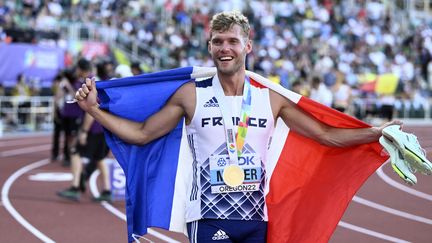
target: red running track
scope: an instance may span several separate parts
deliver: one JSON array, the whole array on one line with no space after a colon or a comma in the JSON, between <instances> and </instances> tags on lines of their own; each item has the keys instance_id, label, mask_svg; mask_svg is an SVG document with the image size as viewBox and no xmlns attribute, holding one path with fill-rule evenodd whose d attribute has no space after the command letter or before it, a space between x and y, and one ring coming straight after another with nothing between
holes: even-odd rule
<instances>
[{"instance_id":1,"label":"red running track","mask_svg":"<svg viewBox=\"0 0 432 243\"><path fill-rule=\"evenodd\" d=\"M63 167L58 163L49 163L48 159L50 154L51 139L49 135L29 135L25 136L0 138L0 183L2 194L0 205L0 242L126 242L126 224L124 220L124 202L102 203L92 202L90 190L83 194L79 203L66 201L56 196L55 192L69 186L71 182L63 180L56 181L34 180L33 176L45 173L68 173L69 169ZM386 164L373 175L372 175L356 195L345 213L330 242L334 243L381 242L432 242L432 177L417 174L419 183L413 187L406 186L393 172L389 165ZM416 134L421 144L428 151L428 158L432 159L432 126L406 126L405 130ZM139 242L187 242L186 238L180 234L173 233L157 229L152 229L151 233ZM93 176L91 184L96 192L100 183L98 176Z\"/></svg>"}]
</instances>

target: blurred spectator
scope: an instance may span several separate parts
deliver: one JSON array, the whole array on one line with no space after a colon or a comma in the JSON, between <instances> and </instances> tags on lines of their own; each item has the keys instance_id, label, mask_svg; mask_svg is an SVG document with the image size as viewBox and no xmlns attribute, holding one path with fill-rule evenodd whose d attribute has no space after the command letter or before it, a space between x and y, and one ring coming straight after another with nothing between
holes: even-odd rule
<instances>
[{"instance_id":1,"label":"blurred spectator","mask_svg":"<svg viewBox=\"0 0 432 243\"><path fill-rule=\"evenodd\" d=\"M95 198L96 201L111 201L111 193L109 175L109 171L103 159L107 157L109 150L108 146L105 141L104 132L103 128L93 117L86 113L81 124L79 124L78 138L73 146L71 157L71 171L73 175L73 179L70 187L64 190L57 192L57 195L66 199L78 201L80 197L81 192L85 192L86 188L85 185L90 176L97 168L100 170L103 181L103 190L101 194L98 198ZM96 81L100 81L103 76L103 80L113 79L112 62L105 60L97 65ZM85 168L83 164L85 160L87 162Z\"/></svg>"},{"instance_id":2,"label":"blurred spectator","mask_svg":"<svg viewBox=\"0 0 432 243\"><path fill-rule=\"evenodd\" d=\"M83 112L76 103L64 103L61 111L61 115L63 118L62 124L63 123L68 148L72 150L74 145L76 142L78 130L83 118ZM68 101L73 100L75 93L81 86L86 77L90 77L92 70L92 64L87 60L82 58L77 61L75 68L69 72L66 72L66 76L69 82L64 82L62 86L63 86L64 96L63 100ZM73 151L68 151L64 159L63 164L65 166L70 166L70 156Z\"/></svg>"},{"instance_id":3,"label":"blurred spectator","mask_svg":"<svg viewBox=\"0 0 432 243\"><path fill-rule=\"evenodd\" d=\"M143 71L141 67L139 62L132 62L131 66L130 67L131 71L134 76L137 75L143 74Z\"/></svg>"},{"instance_id":4,"label":"blurred spectator","mask_svg":"<svg viewBox=\"0 0 432 243\"><path fill-rule=\"evenodd\" d=\"M393 118L394 111L395 97L393 94L383 94L379 96L380 113L380 117L384 119L386 120L384 121L391 121Z\"/></svg>"},{"instance_id":5,"label":"blurred spectator","mask_svg":"<svg viewBox=\"0 0 432 243\"><path fill-rule=\"evenodd\" d=\"M80 198L80 193L86 191L85 181L97 166L101 172L103 180L103 190L100 197L94 199L97 201L111 201L111 193L109 177L109 172L107 167L103 160L109 154L109 149L105 141L103 130L103 127L97 122L90 115L86 114L84 118L83 123L80 127L78 140L74 146L74 151L71 158L72 162L71 170L73 175L73 179L70 187L64 190L57 192L58 196L71 200L78 201ZM92 169L83 170L83 162L84 160L88 161L87 166Z\"/></svg>"},{"instance_id":6,"label":"blurred spectator","mask_svg":"<svg viewBox=\"0 0 432 243\"><path fill-rule=\"evenodd\" d=\"M334 100L332 106L335 109L341 112L347 112L350 105L352 101L352 95L351 88L346 82L345 78L342 76L336 80L336 82L332 88L332 89L334 96Z\"/></svg>"},{"instance_id":7,"label":"blurred spectator","mask_svg":"<svg viewBox=\"0 0 432 243\"><path fill-rule=\"evenodd\" d=\"M310 0L288 1L159 1L116 1L108 0L86 1L25 1L0 0L0 41L12 41L38 42L40 37L61 38L43 32L51 30L64 38L56 43L64 47L71 46L66 40L70 37L100 41L120 49L132 52L135 61L138 56L145 72L182 66L214 66L207 54L208 26L208 18L214 13L224 9L237 9L245 13L249 18L252 26L251 35L258 51L248 56L247 68L265 75L270 75L286 88L290 88L292 80L301 80L306 86L314 76L319 76L328 87L334 86L338 72L343 72L348 86L358 86L358 76L367 73L382 74L390 72L399 76L402 86L418 79L420 92L429 98L432 90L432 30L429 16L423 19L416 18L405 10L401 10L399 6L410 7L409 1L388 1L378 0L358 1ZM376 106L378 101L376 94L367 94L367 106ZM130 65L132 76L142 72ZM120 73L119 69L118 76L130 75L127 71ZM362 97L353 92L353 100Z\"/></svg>"},{"instance_id":8,"label":"blurred spectator","mask_svg":"<svg viewBox=\"0 0 432 243\"><path fill-rule=\"evenodd\" d=\"M31 97L31 90L28 84L27 83L26 76L23 74L19 74L17 77L17 83L14 87L12 91L12 95L15 96L19 97L28 98L30 95Z\"/></svg>"},{"instance_id":9,"label":"blurred spectator","mask_svg":"<svg viewBox=\"0 0 432 243\"><path fill-rule=\"evenodd\" d=\"M328 89L324 83L323 83L319 77L313 77L311 87L310 98L320 103L329 107L333 106L332 105L333 100L333 96L329 88Z\"/></svg>"},{"instance_id":10,"label":"blurred spectator","mask_svg":"<svg viewBox=\"0 0 432 243\"><path fill-rule=\"evenodd\" d=\"M419 85L414 85L412 93L412 103L410 111L410 117L415 118L425 118L425 112L428 108L428 104L427 97L425 97L425 95L418 86Z\"/></svg>"},{"instance_id":11,"label":"blurred spectator","mask_svg":"<svg viewBox=\"0 0 432 243\"><path fill-rule=\"evenodd\" d=\"M68 144L66 141L65 131L63 125L63 118L61 112L65 103L65 86L68 82L65 76L61 72L54 78L53 85L52 89L54 94L53 113L53 137L51 153L51 162L55 162L60 161L59 152L60 148L63 147L62 152L63 150L62 157L64 159L68 157L68 153L69 149ZM61 136L62 132L64 134L63 141L63 146L60 146L62 141Z\"/></svg>"},{"instance_id":12,"label":"blurred spectator","mask_svg":"<svg viewBox=\"0 0 432 243\"><path fill-rule=\"evenodd\" d=\"M96 75L97 75L96 79L99 80L108 80L115 76L114 64L113 63L111 60L103 59L96 64Z\"/></svg>"},{"instance_id":13,"label":"blurred spectator","mask_svg":"<svg viewBox=\"0 0 432 243\"><path fill-rule=\"evenodd\" d=\"M17 105L18 109L18 123L23 125L26 124L30 113L28 110L29 109L31 105L30 100L31 92L30 88L27 83L27 81L25 75L21 74L19 74L17 78L17 83L13 89L12 92L13 97L14 95L14 102L16 107Z\"/></svg>"},{"instance_id":14,"label":"blurred spectator","mask_svg":"<svg viewBox=\"0 0 432 243\"><path fill-rule=\"evenodd\" d=\"M299 81L295 81L292 83L292 87L291 90L301 95L305 96L309 96L309 93L305 86L304 88L303 82L302 82L298 80Z\"/></svg>"},{"instance_id":15,"label":"blurred spectator","mask_svg":"<svg viewBox=\"0 0 432 243\"><path fill-rule=\"evenodd\" d=\"M114 74L115 72L115 77L119 78L133 76L133 72L132 74L130 66L123 64L119 64L115 69Z\"/></svg>"}]
</instances>

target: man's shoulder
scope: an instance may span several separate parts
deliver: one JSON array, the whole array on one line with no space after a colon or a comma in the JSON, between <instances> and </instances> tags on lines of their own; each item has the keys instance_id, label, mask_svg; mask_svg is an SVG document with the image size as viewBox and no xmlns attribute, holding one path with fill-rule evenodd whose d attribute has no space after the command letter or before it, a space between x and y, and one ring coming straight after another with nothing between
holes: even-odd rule
<instances>
[{"instance_id":1,"label":"man's shoulder","mask_svg":"<svg viewBox=\"0 0 432 243\"><path fill-rule=\"evenodd\" d=\"M282 107L291 106L293 105L292 101L291 101L286 97L275 91L276 90L269 89L269 96L270 102L272 106L278 109Z\"/></svg>"},{"instance_id":2,"label":"man's shoulder","mask_svg":"<svg viewBox=\"0 0 432 243\"><path fill-rule=\"evenodd\" d=\"M193 80L190 82L188 82L184 84L180 87L178 89L175 93L174 96L175 96L182 99L194 98L195 96L196 90L195 92L196 85L194 81Z\"/></svg>"},{"instance_id":3,"label":"man's shoulder","mask_svg":"<svg viewBox=\"0 0 432 243\"><path fill-rule=\"evenodd\" d=\"M179 88L177 91L177 92L181 91L179 92L186 92L184 91L190 92L195 89L196 85L194 81L195 80L191 80L191 81L185 83L180 87Z\"/></svg>"},{"instance_id":4,"label":"man's shoulder","mask_svg":"<svg viewBox=\"0 0 432 243\"><path fill-rule=\"evenodd\" d=\"M196 85L194 81L193 80L190 82L188 82L183 85L176 92L173 98L174 104L178 105L182 107L185 113L186 118L186 122L188 125L193 116L195 108L196 100Z\"/></svg>"}]
</instances>

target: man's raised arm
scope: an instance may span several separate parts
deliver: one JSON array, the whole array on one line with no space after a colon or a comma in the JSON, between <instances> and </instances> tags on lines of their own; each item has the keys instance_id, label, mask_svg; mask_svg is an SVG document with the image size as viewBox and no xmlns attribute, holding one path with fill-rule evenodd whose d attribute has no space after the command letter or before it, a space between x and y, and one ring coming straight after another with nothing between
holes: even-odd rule
<instances>
[{"instance_id":1,"label":"man's raised arm","mask_svg":"<svg viewBox=\"0 0 432 243\"><path fill-rule=\"evenodd\" d=\"M80 107L96 119L100 124L126 142L134 144L145 144L168 133L170 131L175 127L185 114L183 103L184 102L184 97L187 97L185 88L181 87L169 100L161 110L153 115L143 122L135 122L112 114L99 108L99 104L97 102L97 92L95 82L95 80L87 78L85 82L82 86L76 93L75 97L77 100Z\"/></svg>"},{"instance_id":2,"label":"man's raised arm","mask_svg":"<svg viewBox=\"0 0 432 243\"><path fill-rule=\"evenodd\" d=\"M401 121L396 120L388 122L378 127L362 128L348 129L331 127L314 118L300 109L293 103L275 92L271 91L271 95L272 107L275 117L281 117L288 126L295 131L320 143L328 146L343 147L374 142L377 142L381 135L384 128L391 125L402 125Z\"/></svg>"}]
</instances>

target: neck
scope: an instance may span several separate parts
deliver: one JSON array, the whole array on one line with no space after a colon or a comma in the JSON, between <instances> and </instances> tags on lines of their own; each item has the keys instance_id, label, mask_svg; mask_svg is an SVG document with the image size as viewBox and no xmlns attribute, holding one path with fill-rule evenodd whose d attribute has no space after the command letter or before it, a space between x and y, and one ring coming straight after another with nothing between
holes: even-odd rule
<instances>
[{"instance_id":1,"label":"neck","mask_svg":"<svg viewBox=\"0 0 432 243\"><path fill-rule=\"evenodd\" d=\"M245 77L245 73L244 71L242 72L237 72L236 74L230 75L226 75L219 73L218 72L218 77L222 87L226 96L239 96L243 95L243 89Z\"/></svg>"}]
</instances>

